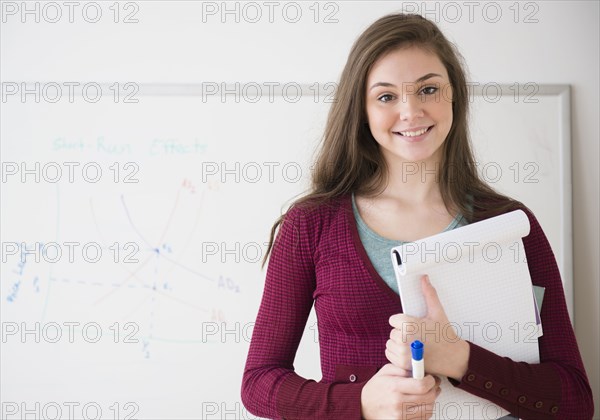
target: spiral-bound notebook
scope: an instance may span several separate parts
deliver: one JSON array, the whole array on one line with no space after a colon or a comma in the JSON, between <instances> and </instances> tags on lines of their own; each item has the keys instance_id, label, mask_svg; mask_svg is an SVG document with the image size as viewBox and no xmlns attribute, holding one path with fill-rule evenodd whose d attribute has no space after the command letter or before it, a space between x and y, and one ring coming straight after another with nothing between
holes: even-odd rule
<instances>
[{"instance_id":1,"label":"spiral-bound notebook","mask_svg":"<svg viewBox=\"0 0 600 420\"><path fill-rule=\"evenodd\" d=\"M421 317L426 315L426 306L422 292L420 278L426 273L436 290L450 322L460 337L502 356L509 357L513 360L539 364L538 338L541 333L536 305L522 239L529 234L530 227L527 215L521 210L517 210L393 248L391 254L404 313L412 316ZM442 392L437 399L433 418L499 418L509 414L506 410L485 399L456 388L443 377L442 382ZM425 350L428 341L446 332L442 329L429 334L425 338Z\"/></svg>"}]
</instances>

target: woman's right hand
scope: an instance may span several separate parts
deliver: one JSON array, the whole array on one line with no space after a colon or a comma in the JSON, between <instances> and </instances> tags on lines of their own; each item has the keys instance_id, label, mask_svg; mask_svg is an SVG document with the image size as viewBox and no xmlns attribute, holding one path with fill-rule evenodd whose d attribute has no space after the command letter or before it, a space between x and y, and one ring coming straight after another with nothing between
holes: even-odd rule
<instances>
[{"instance_id":1,"label":"woman's right hand","mask_svg":"<svg viewBox=\"0 0 600 420\"><path fill-rule=\"evenodd\" d=\"M361 395L361 412L362 418L367 420L384 419L428 419L432 416L435 400L441 391L440 387L441 379L428 374L422 379L415 379L411 377L410 372L390 363L383 366L363 387Z\"/></svg>"}]
</instances>

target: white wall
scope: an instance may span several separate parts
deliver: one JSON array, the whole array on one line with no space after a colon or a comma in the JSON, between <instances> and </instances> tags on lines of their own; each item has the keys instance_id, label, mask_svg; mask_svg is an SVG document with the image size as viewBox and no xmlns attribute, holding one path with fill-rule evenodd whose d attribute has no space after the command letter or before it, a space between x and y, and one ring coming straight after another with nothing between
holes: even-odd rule
<instances>
[{"instance_id":1,"label":"white wall","mask_svg":"<svg viewBox=\"0 0 600 420\"><path fill-rule=\"evenodd\" d=\"M575 325L578 340L595 397L596 415L600 412L600 339L598 330L600 301L599 232L599 126L599 3L594 1L547 1L518 3L519 17L515 19L515 8L510 9L512 2L477 2L470 22L468 7L462 2L427 2L427 12L422 2L320 2L319 23L313 23L314 13L306 2L301 5L303 16L297 24L287 23L282 14L283 2L275 8L274 23L268 23L268 9L260 2L263 17L260 24L247 23L254 15L253 8L235 24L235 15L228 15L226 24L220 21L221 13L203 16L202 2L135 2L139 10L135 15L139 24L112 23L112 11L103 3L103 18L94 25L82 20L80 8L75 10L74 23L64 24L66 16L57 24L35 23L32 15L26 16L26 23L20 23L20 11L15 17L4 13L1 31L1 81L51 81L167 83L295 81L301 83L336 81L350 46L361 30L382 15L405 7L420 12L437 21L448 37L458 45L468 64L472 81L508 84L517 83L569 84L572 88L572 135ZM322 23L329 12L335 12L336 23ZM500 8L502 15L494 24L495 6ZM203 7L221 7L221 2L208 2ZM134 8L121 9L120 21ZM463 17L453 24L456 10L460 10ZM52 19L54 12L47 8L48 18ZM20 8L21 2L4 2L13 4ZM288 10L288 18L293 18L293 10ZM525 23L526 16L535 22Z\"/></svg>"}]
</instances>

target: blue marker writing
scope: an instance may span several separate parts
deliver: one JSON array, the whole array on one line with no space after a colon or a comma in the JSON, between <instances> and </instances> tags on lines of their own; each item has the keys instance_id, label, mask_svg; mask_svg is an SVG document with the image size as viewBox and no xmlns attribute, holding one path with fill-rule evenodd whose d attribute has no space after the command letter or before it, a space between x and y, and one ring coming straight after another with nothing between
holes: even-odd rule
<instances>
[{"instance_id":1,"label":"blue marker writing","mask_svg":"<svg viewBox=\"0 0 600 420\"><path fill-rule=\"evenodd\" d=\"M412 372L413 378L418 379L424 379L424 361L423 357L424 353L424 344L418 340L416 340L411 343L412 363Z\"/></svg>"}]
</instances>

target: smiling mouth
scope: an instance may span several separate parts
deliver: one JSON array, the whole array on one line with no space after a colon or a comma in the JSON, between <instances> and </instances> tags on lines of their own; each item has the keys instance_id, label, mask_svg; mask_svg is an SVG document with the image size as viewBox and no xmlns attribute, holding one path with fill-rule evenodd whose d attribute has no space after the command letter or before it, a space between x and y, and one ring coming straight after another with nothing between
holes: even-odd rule
<instances>
[{"instance_id":1,"label":"smiling mouth","mask_svg":"<svg viewBox=\"0 0 600 420\"><path fill-rule=\"evenodd\" d=\"M418 137L424 134L429 132L432 128L433 126L428 127L428 128L415 131L394 132L392 133L405 137Z\"/></svg>"}]
</instances>

